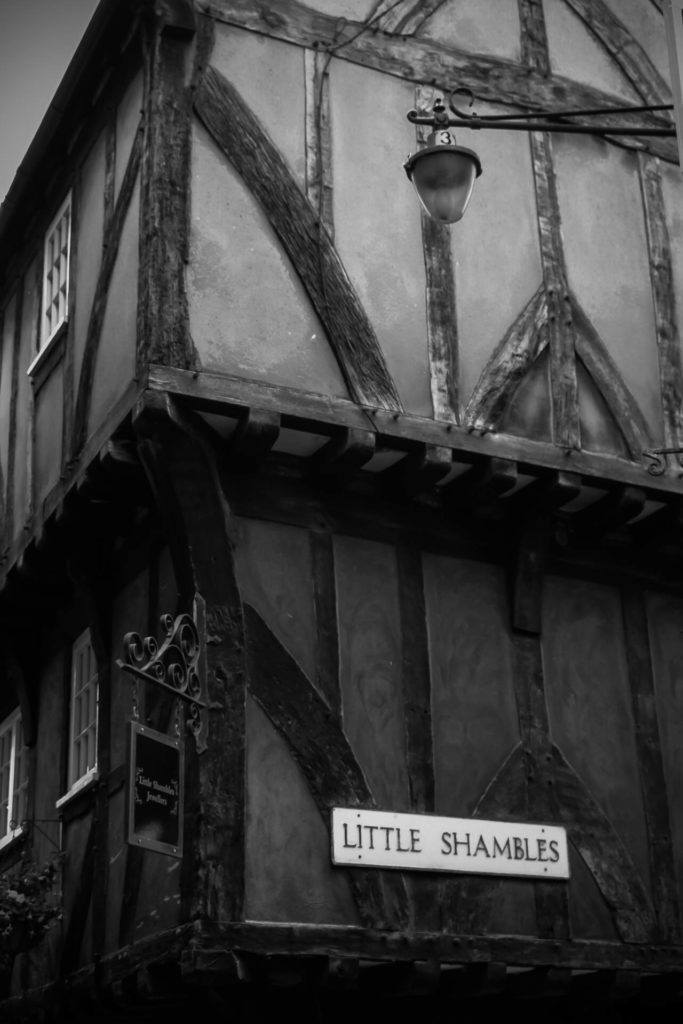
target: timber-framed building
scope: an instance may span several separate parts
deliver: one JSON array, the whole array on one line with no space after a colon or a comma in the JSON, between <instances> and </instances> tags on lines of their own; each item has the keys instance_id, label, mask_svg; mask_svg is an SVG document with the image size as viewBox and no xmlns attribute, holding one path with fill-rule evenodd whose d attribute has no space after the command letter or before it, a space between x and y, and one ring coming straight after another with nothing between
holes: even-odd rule
<instances>
[{"instance_id":1,"label":"timber-framed building","mask_svg":"<svg viewBox=\"0 0 683 1024\"><path fill-rule=\"evenodd\" d=\"M0 873L56 858L61 919L5 973L2 1020L166 1020L180 1009L210 1022L296 1012L303 1020L475 1016L523 1012L530 1018L633 1020L681 1013L683 855L683 463L674 450L683 447L680 317L683 309L683 188L674 138L459 131L459 142L478 151L484 168L465 218L448 229L421 210L400 164L423 137L404 115L456 87L473 91L479 112L664 106L671 101L662 6L653 0L102 0L0 212L0 663ZM559 826L568 835L569 879L334 865L330 852L332 808ZM136 843L130 824L130 723L184 746L178 842ZM197 626L194 709L121 665L127 634L162 638L161 615ZM667 111L642 111L638 124L669 125Z\"/></svg>"}]
</instances>

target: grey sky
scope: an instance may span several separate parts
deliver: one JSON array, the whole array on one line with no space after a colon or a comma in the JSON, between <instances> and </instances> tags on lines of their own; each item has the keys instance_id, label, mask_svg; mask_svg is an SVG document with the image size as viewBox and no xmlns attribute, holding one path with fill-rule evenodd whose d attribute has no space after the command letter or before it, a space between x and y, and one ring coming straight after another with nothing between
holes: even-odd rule
<instances>
[{"instance_id":1,"label":"grey sky","mask_svg":"<svg viewBox=\"0 0 683 1024\"><path fill-rule=\"evenodd\" d=\"M4 198L19 165L57 88L63 74L97 5L97 0L0 0L0 198Z\"/></svg>"}]
</instances>

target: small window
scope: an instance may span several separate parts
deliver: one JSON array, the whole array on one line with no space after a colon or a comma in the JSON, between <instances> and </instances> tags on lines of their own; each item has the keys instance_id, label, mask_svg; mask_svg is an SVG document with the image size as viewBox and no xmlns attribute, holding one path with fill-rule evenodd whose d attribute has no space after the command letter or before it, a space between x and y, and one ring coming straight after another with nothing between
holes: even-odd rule
<instances>
[{"instance_id":1,"label":"small window","mask_svg":"<svg viewBox=\"0 0 683 1024\"><path fill-rule=\"evenodd\" d=\"M44 253L43 280L43 308L40 350L44 349L68 318L69 265L71 218L71 195L69 194L46 233Z\"/></svg>"},{"instance_id":2,"label":"small window","mask_svg":"<svg viewBox=\"0 0 683 1024\"><path fill-rule=\"evenodd\" d=\"M96 659L91 642L90 631L86 630L74 644L72 654L71 679L70 747L68 784L70 789L78 786L95 774L97 766L98 679Z\"/></svg>"},{"instance_id":3,"label":"small window","mask_svg":"<svg viewBox=\"0 0 683 1024\"><path fill-rule=\"evenodd\" d=\"M28 788L28 751L24 744L22 720L18 709L0 723L0 847L22 831L21 823L26 819Z\"/></svg>"}]
</instances>

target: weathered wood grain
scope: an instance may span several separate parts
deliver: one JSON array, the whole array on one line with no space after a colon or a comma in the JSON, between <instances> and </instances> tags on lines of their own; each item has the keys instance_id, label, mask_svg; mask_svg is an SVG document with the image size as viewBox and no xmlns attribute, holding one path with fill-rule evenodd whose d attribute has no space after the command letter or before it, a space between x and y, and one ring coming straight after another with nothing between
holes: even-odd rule
<instances>
[{"instance_id":1,"label":"weathered wood grain","mask_svg":"<svg viewBox=\"0 0 683 1024\"><path fill-rule=\"evenodd\" d=\"M115 264L126 214L130 204L138 173L142 150L142 136L139 130L136 135L111 220L109 237L103 252L89 319L76 399L73 423L71 457L77 456L86 440L93 378L110 284Z\"/></svg>"},{"instance_id":2,"label":"weathered wood grain","mask_svg":"<svg viewBox=\"0 0 683 1024\"><path fill-rule=\"evenodd\" d=\"M185 66L189 44L184 33L160 31L154 35L151 47L151 65L144 133L144 156L141 193L139 295L137 365L139 373L148 362L166 363L186 368L195 365L196 360L189 330L189 316L185 280L185 268L188 256L191 140L191 107L192 93L185 85Z\"/></svg>"},{"instance_id":3,"label":"weathered wood grain","mask_svg":"<svg viewBox=\"0 0 683 1024\"><path fill-rule=\"evenodd\" d=\"M215 68L209 67L195 94L195 110L200 119L261 204L302 282L324 326L332 348L351 394L359 403L395 410L401 410L401 402L388 370L375 333L359 301L330 239L293 178L283 158L235 89Z\"/></svg>"},{"instance_id":4,"label":"weathered wood grain","mask_svg":"<svg viewBox=\"0 0 683 1024\"><path fill-rule=\"evenodd\" d=\"M425 269L425 295L430 386L434 419L457 423L459 419L459 382L458 323L457 319L455 269L451 247L450 226L438 223L421 208L421 228ZM418 86L415 91L415 108L421 113L429 114L436 94L435 89ZM416 140L418 149L426 145L429 130L427 126L416 125Z\"/></svg>"},{"instance_id":5,"label":"weathered wood grain","mask_svg":"<svg viewBox=\"0 0 683 1024\"><path fill-rule=\"evenodd\" d=\"M664 443L667 447L683 446L683 373L681 363L680 341L675 296L670 240L666 219L660 168L656 158L639 153L639 172L645 222L658 354L663 421Z\"/></svg>"},{"instance_id":6,"label":"weathered wood grain","mask_svg":"<svg viewBox=\"0 0 683 1024\"><path fill-rule=\"evenodd\" d=\"M623 436L632 459L639 462L642 458L642 451L651 445L649 430L644 417L635 399L627 387L615 363L609 354L602 340L578 302L574 297L572 304L573 315L576 327L576 353L587 370L604 400Z\"/></svg>"},{"instance_id":7,"label":"weathered wood grain","mask_svg":"<svg viewBox=\"0 0 683 1024\"><path fill-rule=\"evenodd\" d=\"M116 144L116 117L114 112L107 121L104 131L105 159L105 177L103 202L104 206L103 213L103 248L108 244L115 206Z\"/></svg>"},{"instance_id":8,"label":"weathered wood grain","mask_svg":"<svg viewBox=\"0 0 683 1024\"><path fill-rule=\"evenodd\" d=\"M559 821L559 812L552 774L547 771L551 748L549 721L545 693L540 631L542 578L544 571L544 549L548 544L549 524L540 522L528 546L535 551L536 558L530 569L532 596L524 624L530 631L524 633L518 630L513 633L513 680L519 722L526 802L530 820ZM537 925L540 937L566 940L569 936L569 915L568 894L566 888L535 881L534 886Z\"/></svg>"},{"instance_id":9,"label":"weathered wood grain","mask_svg":"<svg viewBox=\"0 0 683 1024\"><path fill-rule=\"evenodd\" d=\"M560 217L550 137L547 133L532 132L529 136L535 187L541 259L546 294L554 444L568 450L581 447L575 355L575 334L560 226Z\"/></svg>"},{"instance_id":10,"label":"weathered wood grain","mask_svg":"<svg viewBox=\"0 0 683 1024\"><path fill-rule=\"evenodd\" d=\"M309 535L312 561L313 593L316 628L316 687L327 703L331 711L339 718L341 713L341 698L339 676L339 642L337 618L336 589L333 540L331 533L311 531Z\"/></svg>"},{"instance_id":11,"label":"weathered wood grain","mask_svg":"<svg viewBox=\"0 0 683 1024\"><path fill-rule=\"evenodd\" d=\"M285 738L307 781L326 828L330 827L330 811L333 806L373 807L374 800L361 770L334 714L317 693L294 660L282 646L255 610L245 603L246 649L249 690L275 727ZM349 879L361 919L366 926L405 927L407 920L406 894L400 876L387 875L382 886L378 872L355 870L349 872Z\"/></svg>"},{"instance_id":12,"label":"weathered wood grain","mask_svg":"<svg viewBox=\"0 0 683 1024\"><path fill-rule=\"evenodd\" d=\"M397 550L398 586L402 647L402 659L401 678L403 694L406 744L406 762L412 809L419 812L432 812L434 808L435 787L431 722L431 693L428 643L421 554L419 548L400 545Z\"/></svg>"},{"instance_id":13,"label":"weathered wood grain","mask_svg":"<svg viewBox=\"0 0 683 1024\"><path fill-rule=\"evenodd\" d=\"M521 34L521 51L522 63L528 68L532 68L544 76L550 76L550 65L546 27L542 0L518 0L518 6Z\"/></svg>"},{"instance_id":14,"label":"weathered wood grain","mask_svg":"<svg viewBox=\"0 0 683 1024\"><path fill-rule=\"evenodd\" d=\"M648 474L643 463L635 464L603 454L583 451L560 452L554 445L521 437L481 435L464 427L416 416L364 409L349 400L207 372L194 373L167 367L151 366L147 379L149 389L154 393L165 392L185 398L188 406L199 410L234 416L251 407L282 413L283 425L330 435L347 428L372 432L384 446L405 450L419 442L452 448L456 460L472 462L480 455L522 462L535 470L549 469L583 474L587 483L611 487L614 482L644 486L652 496L683 493L683 481L673 475L654 477Z\"/></svg>"},{"instance_id":15,"label":"weathered wood grain","mask_svg":"<svg viewBox=\"0 0 683 1024\"><path fill-rule=\"evenodd\" d=\"M317 50L307 49L304 54L305 68L305 135L306 157L306 195L330 239L334 239L332 160L332 146L329 89L329 57Z\"/></svg>"},{"instance_id":16,"label":"weathered wood grain","mask_svg":"<svg viewBox=\"0 0 683 1024\"><path fill-rule=\"evenodd\" d=\"M394 933L360 926L324 925L250 921L220 923L202 922L149 937L124 950L109 954L101 964L103 981L108 984L131 975L140 962L155 963L168 951L178 961L184 946L199 949L205 962L213 955L239 951L258 956L326 956L354 961L359 958L380 964L410 963L415 961L481 965L499 964L568 967L579 972L602 970L636 975L641 971L679 975L683 947L657 944L629 945L595 940L561 941L516 935L480 935L469 933L436 932ZM188 949L189 956L182 956L183 965L191 963L192 952ZM613 974L605 987L616 981ZM214 966L221 968L219 959Z\"/></svg>"},{"instance_id":17,"label":"weathered wood grain","mask_svg":"<svg viewBox=\"0 0 683 1024\"><path fill-rule=\"evenodd\" d=\"M599 41L613 60L620 68L646 104L658 105L671 102L671 90L638 41L620 20L604 0L565 0L569 7L577 14Z\"/></svg>"},{"instance_id":18,"label":"weathered wood grain","mask_svg":"<svg viewBox=\"0 0 683 1024\"><path fill-rule=\"evenodd\" d=\"M446 0L381 0L376 6L371 19L372 26L380 29L384 32L402 35L415 35L426 21L443 5Z\"/></svg>"},{"instance_id":19,"label":"weathered wood grain","mask_svg":"<svg viewBox=\"0 0 683 1024\"><path fill-rule=\"evenodd\" d=\"M657 715L646 607L642 589L631 586L622 589L622 608L624 633L635 730L635 735L648 839L651 884L660 942L679 942L681 933L677 882L675 873L666 783Z\"/></svg>"},{"instance_id":20,"label":"weathered wood grain","mask_svg":"<svg viewBox=\"0 0 683 1024\"><path fill-rule=\"evenodd\" d=\"M15 488L14 479L15 475L18 404L19 372L19 362L21 347L21 330L25 282L23 276L17 280L15 306L14 333L12 345L12 358L9 421L6 492L4 530L4 546L9 545L13 539L15 519Z\"/></svg>"},{"instance_id":21,"label":"weathered wood grain","mask_svg":"<svg viewBox=\"0 0 683 1024\"><path fill-rule=\"evenodd\" d=\"M136 408L133 425L139 439L139 453L152 485L170 548L181 606L191 611L195 597L205 610L206 682L209 700L221 714L209 713L207 747L199 759L192 743L186 747L188 765L181 906L183 918L206 915L221 919L240 919L244 894L245 673L242 607L235 572L230 518L220 482L215 452L205 437L205 425L183 414L169 396L148 396Z\"/></svg>"},{"instance_id":22,"label":"weathered wood grain","mask_svg":"<svg viewBox=\"0 0 683 1024\"><path fill-rule=\"evenodd\" d=\"M334 47L339 58L364 65L411 81L437 85L448 92L455 83L469 88L482 100L525 108L541 108L550 110L567 107L588 108L623 105L623 98L557 75L546 75L512 61L480 54L475 55L422 38L363 31L359 22L346 22L339 33L338 17L323 14L292 0L270 0L268 7L248 7L239 0L206 0L204 10L218 20L303 46ZM672 162L677 162L676 145L673 139L649 139L646 144L648 150ZM631 118L619 119L618 123L661 125L661 121L651 115L637 115ZM619 139L620 144L640 148L645 144L645 139Z\"/></svg>"},{"instance_id":23,"label":"weathered wood grain","mask_svg":"<svg viewBox=\"0 0 683 1024\"><path fill-rule=\"evenodd\" d=\"M82 185L82 173L80 170L75 176L72 188L69 265L68 310L68 320L70 327L66 334L63 360L62 439L61 457L62 475L66 476L70 470L70 462L72 451L72 435L74 415L75 387L75 322L78 274L80 219L80 205Z\"/></svg>"},{"instance_id":24,"label":"weathered wood grain","mask_svg":"<svg viewBox=\"0 0 683 1024\"><path fill-rule=\"evenodd\" d=\"M514 629L529 634L540 635L542 622L542 589L548 551L550 544L551 522L542 510L545 496L542 492L539 496L539 509L535 515L531 512L518 540L514 568L512 574L511 599L512 625Z\"/></svg>"},{"instance_id":25,"label":"weathered wood grain","mask_svg":"<svg viewBox=\"0 0 683 1024\"><path fill-rule=\"evenodd\" d=\"M458 386L458 333L455 288L455 271L450 242L450 234L448 226L440 224L421 210L421 224L426 281L427 334L430 371L430 386L434 418L446 422L458 422L459 405Z\"/></svg>"},{"instance_id":26,"label":"weathered wood grain","mask_svg":"<svg viewBox=\"0 0 683 1024\"><path fill-rule=\"evenodd\" d=\"M541 285L499 342L487 363L471 395L463 416L463 425L481 431L490 431L498 429L510 401L519 385L548 344L548 313L545 287Z\"/></svg>"}]
</instances>

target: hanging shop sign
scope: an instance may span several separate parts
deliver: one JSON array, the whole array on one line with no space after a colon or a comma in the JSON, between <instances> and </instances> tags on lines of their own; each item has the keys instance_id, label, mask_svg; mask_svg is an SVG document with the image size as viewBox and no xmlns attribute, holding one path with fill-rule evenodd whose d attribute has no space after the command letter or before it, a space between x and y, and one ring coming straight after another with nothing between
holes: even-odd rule
<instances>
[{"instance_id":1,"label":"hanging shop sign","mask_svg":"<svg viewBox=\"0 0 683 1024\"><path fill-rule=\"evenodd\" d=\"M128 795L127 843L176 857L182 857L183 811L183 749L180 737L166 735L137 722L131 722Z\"/></svg>"},{"instance_id":2,"label":"hanging shop sign","mask_svg":"<svg viewBox=\"0 0 683 1024\"><path fill-rule=\"evenodd\" d=\"M562 880L570 878L566 830L562 827L546 824L528 824L334 807L332 811L332 862L336 865L515 876Z\"/></svg>"}]
</instances>

